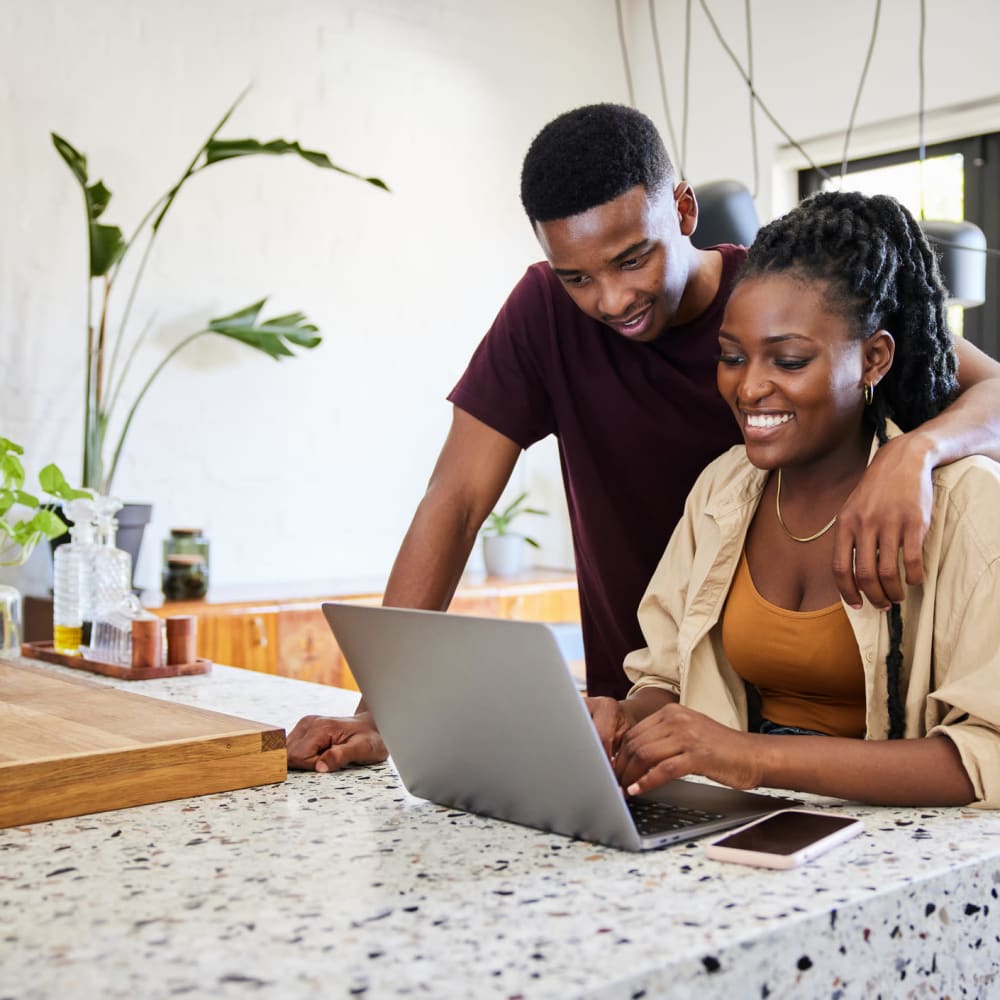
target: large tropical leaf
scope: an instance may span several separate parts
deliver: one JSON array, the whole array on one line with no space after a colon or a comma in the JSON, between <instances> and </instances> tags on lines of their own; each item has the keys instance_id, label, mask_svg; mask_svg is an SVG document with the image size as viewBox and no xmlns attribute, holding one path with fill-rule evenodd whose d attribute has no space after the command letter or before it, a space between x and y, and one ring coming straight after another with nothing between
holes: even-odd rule
<instances>
[{"instance_id":1,"label":"large tropical leaf","mask_svg":"<svg viewBox=\"0 0 1000 1000\"><path fill-rule=\"evenodd\" d=\"M261 351L276 360L295 355L288 345L309 349L316 347L323 339L318 335L318 327L308 321L304 313L296 312L260 322L260 315L267 299L263 299L229 315L210 320L208 327L209 331L228 337Z\"/></svg>"},{"instance_id":2,"label":"large tropical leaf","mask_svg":"<svg viewBox=\"0 0 1000 1000\"><path fill-rule=\"evenodd\" d=\"M98 220L110 203L111 193L100 180L88 186L87 159L66 140L53 132L51 136L54 146L69 167L80 184L84 194L88 219L90 263L91 278L105 275L124 253L126 245L120 228L99 223Z\"/></svg>"},{"instance_id":3,"label":"large tropical leaf","mask_svg":"<svg viewBox=\"0 0 1000 1000\"><path fill-rule=\"evenodd\" d=\"M253 155L274 155L295 154L312 164L326 169L330 169L366 182L381 189L389 191L388 186L379 178L362 175L333 163L325 152L305 149L296 141L290 142L279 138L263 144L258 139L243 139L226 140L212 139L205 145L206 166L232 158Z\"/></svg>"}]
</instances>

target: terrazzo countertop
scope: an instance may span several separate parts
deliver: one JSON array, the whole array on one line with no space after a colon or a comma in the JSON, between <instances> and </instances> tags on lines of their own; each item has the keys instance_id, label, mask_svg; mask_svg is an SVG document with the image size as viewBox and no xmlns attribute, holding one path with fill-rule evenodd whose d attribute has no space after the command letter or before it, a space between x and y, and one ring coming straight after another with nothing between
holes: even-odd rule
<instances>
[{"instance_id":1,"label":"terrazzo countertop","mask_svg":"<svg viewBox=\"0 0 1000 1000\"><path fill-rule=\"evenodd\" d=\"M639 856L449 810L407 795L390 764L329 775L293 772L284 784L0 830L0 1000L55 998L505 997L510 998L770 997L987 996L1000 992L1000 815L975 810L843 808L864 819L866 833L802 868L778 873L709 861L695 842ZM357 696L345 691L217 666L210 675L139 683L95 681L290 728L303 713L350 714Z\"/></svg>"}]
</instances>

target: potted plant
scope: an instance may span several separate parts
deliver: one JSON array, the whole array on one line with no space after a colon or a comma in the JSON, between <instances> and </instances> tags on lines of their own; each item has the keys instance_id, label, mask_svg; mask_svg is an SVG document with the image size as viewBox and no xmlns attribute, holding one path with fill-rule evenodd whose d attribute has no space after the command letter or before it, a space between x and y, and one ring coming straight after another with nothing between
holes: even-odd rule
<instances>
[{"instance_id":1,"label":"potted plant","mask_svg":"<svg viewBox=\"0 0 1000 1000\"><path fill-rule=\"evenodd\" d=\"M36 545L44 539L52 539L65 531L64 522L34 494L24 490L25 472L22 461L23 447L0 436L0 566L20 566L29 558ZM20 593L15 587L0 584L0 656L16 655L20 647ZM57 466L49 464L40 471L38 478L40 489L54 499L65 501L90 495L90 491L73 489Z\"/></svg>"},{"instance_id":2,"label":"potted plant","mask_svg":"<svg viewBox=\"0 0 1000 1000\"><path fill-rule=\"evenodd\" d=\"M340 173L387 191L386 183L375 177L366 177L332 163L327 154L281 139L264 142L252 138L224 139L217 137L246 92L232 105L199 148L176 183L153 204L126 239L119 227L101 221L112 195L102 181L89 179L87 158L62 136L52 133L52 142L80 185L83 195L88 237L89 277L85 328L86 352L84 397L82 485L101 494L109 494L135 413L159 374L177 354L196 339L211 334L226 337L270 356L275 362L294 355L293 348L314 349L321 341L317 327L300 311L264 319L266 297L213 320L184 337L168 350L129 399L126 387L138 350L152 328L149 320L136 334L130 326L133 308L154 243L183 186L195 176L220 163L244 157L262 155L294 155L313 165ZM122 272L127 257L141 246L141 256L131 272Z\"/></svg>"},{"instance_id":3,"label":"potted plant","mask_svg":"<svg viewBox=\"0 0 1000 1000\"><path fill-rule=\"evenodd\" d=\"M547 516L548 511L526 506L527 493L523 492L502 510L492 512L481 530L484 547L484 560L487 572L490 576L511 577L520 575L524 570L526 545L538 549L540 544L531 537L511 530L512 521L524 514Z\"/></svg>"}]
</instances>

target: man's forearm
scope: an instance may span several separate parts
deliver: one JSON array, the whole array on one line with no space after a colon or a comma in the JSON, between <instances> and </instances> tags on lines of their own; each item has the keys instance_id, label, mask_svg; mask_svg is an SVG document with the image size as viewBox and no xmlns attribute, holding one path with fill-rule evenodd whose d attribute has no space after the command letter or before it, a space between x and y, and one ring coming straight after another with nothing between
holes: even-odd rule
<instances>
[{"instance_id":1,"label":"man's forearm","mask_svg":"<svg viewBox=\"0 0 1000 1000\"><path fill-rule=\"evenodd\" d=\"M971 455L982 455L1000 462L1000 379L990 379L969 387L945 410L906 435L910 446L924 452L926 461L931 468L946 465Z\"/></svg>"}]
</instances>

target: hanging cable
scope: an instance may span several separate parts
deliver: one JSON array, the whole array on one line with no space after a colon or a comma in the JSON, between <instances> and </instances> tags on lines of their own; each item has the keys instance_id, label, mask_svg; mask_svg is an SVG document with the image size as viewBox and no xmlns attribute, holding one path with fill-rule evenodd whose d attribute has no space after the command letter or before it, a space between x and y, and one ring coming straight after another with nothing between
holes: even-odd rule
<instances>
[{"instance_id":1,"label":"hanging cable","mask_svg":"<svg viewBox=\"0 0 1000 1000\"><path fill-rule=\"evenodd\" d=\"M616 14L619 40L626 80L630 106L635 107L635 98L629 58L625 36L622 11L621 0L615 0Z\"/></svg>"},{"instance_id":2,"label":"hanging cable","mask_svg":"<svg viewBox=\"0 0 1000 1000\"><path fill-rule=\"evenodd\" d=\"M924 133L925 123L925 77L924 60L926 29L926 11L925 0L920 0L920 23L918 49L918 159L919 219L924 221L925 215L924 188L924 166L926 155L925 137Z\"/></svg>"},{"instance_id":3,"label":"hanging cable","mask_svg":"<svg viewBox=\"0 0 1000 1000\"><path fill-rule=\"evenodd\" d=\"M753 93L753 50L751 4L751 0L745 0L745 17L747 41L747 62L748 78L750 82L749 93L749 113L753 168L753 179L752 198L756 201L759 191L759 159L755 112L756 108Z\"/></svg>"},{"instance_id":4,"label":"hanging cable","mask_svg":"<svg viewBox=\"0 0 1000 1000\"><path fill-rule=\"evenodd\" d=\"M691 37L691 0L686 0L685 13L684 83L683 94L682 133L681 148L679 152L681 178L686 178L686 160L689 108L689 100L690 88L689 84L690 72Z\"/></svg>"},{"instance_id":5,"label":"hanging cable","mask_svg":"<svg viewBox=\"0 0 1000 1000\"><path fill-rule=\"evenodd\" d=\"M675 156L679 156L681 151L677 141L668 101L664 70L655 10L655 0L648 0L648 6L653 40L661 93L662 102L671 142L671 150Z\"/></svg>"},{"instance_id":6,"label":"hanging cable","mask_svg":"<svg viewBox=\"0 0 1000 1000\"><path fill-rule=\"evenodd\" d=\"M841 161L841 182L845 177L847 172L848 154L848 147L854 127L855 120L875 45L878 31L882 0L876 0L874 20L867 52L845 135L843 151Z\"/></svg>"},{"instance_id":7,"label":"hanging cable","mask_svg":"<svg viewBox=\"0 0 1000 1000\"><path fill-rule=\"evenodd\" d=\"M824 169L816 164L799 142L794 139L778 121L764 102L756 90L738 58L725 40L705 0L698 0L718 40L740 74L750 91L751 96L767 118L782 135L790 145L800 153L810 166L814 170L825 180L832 180L830 174Z\"/></svg>"}]
</instances>

